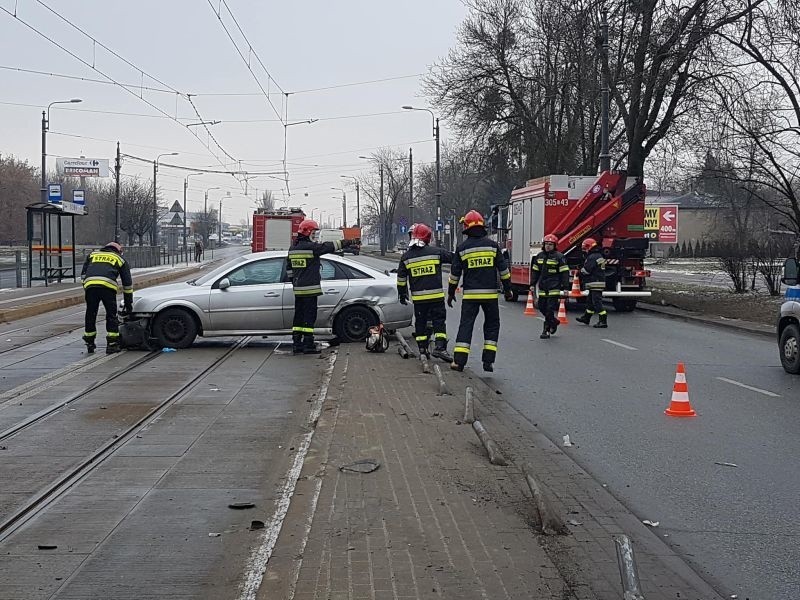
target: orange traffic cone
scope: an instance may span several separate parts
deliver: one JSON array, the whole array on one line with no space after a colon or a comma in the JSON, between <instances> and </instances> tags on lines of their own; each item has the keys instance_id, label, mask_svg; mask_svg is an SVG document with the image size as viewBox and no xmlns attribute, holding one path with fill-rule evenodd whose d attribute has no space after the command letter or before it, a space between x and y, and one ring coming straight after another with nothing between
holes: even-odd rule
<instances>
[{"instance_id":1,"label":"orange traffic cone","mask_svg":"<svg viewBox=\"0 0 800 600\"><path fill-rule=\"evenodd\" d=\"M560 301L558 313L557 317L560 325L567 325L568 321L566 313L566 300L563 298L561 298Z\"/></svg>"},{"instance_id":2,"label":"orange traffic cone","mask_svg":"<svg viewBox=\"0 0 800 600\"><path fill-rule=\"evenodd\" d=\"M687 384L686 380L684 364L680 361L677 366L670 406L664 411L666 415L678 417L691 417L696 416L696 412L692 408L690 404Z\"/></svg>"},{"instance_id":3,"label":"orange traffic cone","mask_svg":"<svg viewBox=\"0 0 800 600\"><path fill-rule=\"evenodd\" d=\"M524 315L529 316L536 316L536 312L534 307L533 296L533 291L529 291L526 306L524 311Z\"/></svg>"},{"instance_id":4,"label":"orange traffic cone","mask_svg":"<svg viewBox=\"0 0 800 600\"><path fill-rule=\"evenodd\" d=\"M582 297L580 286L580 282L578 274L579 273L576 269L572 281L572 288L569 293L569 297L575 298L576 297Z\"/></svg>"}]
</instances>

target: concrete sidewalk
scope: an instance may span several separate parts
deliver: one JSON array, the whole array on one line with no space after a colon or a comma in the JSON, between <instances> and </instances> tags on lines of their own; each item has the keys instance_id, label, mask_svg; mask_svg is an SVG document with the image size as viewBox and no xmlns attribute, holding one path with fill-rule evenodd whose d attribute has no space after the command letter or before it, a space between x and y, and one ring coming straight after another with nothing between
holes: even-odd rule
<instances>
[{"instance_id":1,"label":"concrete sidewalk","mask_svg":"<svg viewBox=\"0 0 800 600\"><path fill-rule=\"evenodd\" d=\"M634 542L645 599L719 600L719 596L645 526L528 421L502 400L502 395L471 373L444 373L453 395L438 396L435 376L422 374L419 360L402 360L392 348L385 354L369 354L359 346L342 346L311 448L257 598L352 600L431 598L466 599L620 599L623 595L612 536L624 533ZM527 463L559 515L570 523L568 536L545 536L538 532L538 516L520 468ZM466 385L475 389L477 414L509 460L510 467L492 466L471 427L463 422ZM378 460L380 467L372 473L349 472L340 468L364 459Z\"/></svg>"}]
</instances>

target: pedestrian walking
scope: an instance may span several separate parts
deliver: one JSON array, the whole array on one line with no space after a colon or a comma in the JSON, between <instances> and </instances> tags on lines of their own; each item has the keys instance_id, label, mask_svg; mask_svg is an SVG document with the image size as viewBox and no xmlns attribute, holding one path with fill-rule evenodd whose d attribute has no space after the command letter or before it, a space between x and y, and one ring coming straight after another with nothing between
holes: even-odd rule
<instances>
[{"instance_id":1,"label":"pedestrian walking","mask_svg":"<svg viewBox=\"0 0 800 600\"><path fill-rule=\"evenodd\" d=\"M195 250L195 262L200 262L203 250L203 245L202 243L199 239L195 241L194 252Z\"/></svg>"},{"instance_id":2,"label":"pedestrian walking","mask_svg":"<svg viewBox=\"0 0 800 600\"><path fill-rule=\"evenodd\" d=\"M458 371L463 371L469 355L474 324L479 311L483 309L484 319L484 343L482 355L483 370L491 373L496 358L500 324L497 282L498 272L505 297L509 301L513 297L510 287L510 274L506 261L498 244L488 237L483 217L478 211L471 210L461 220L463 231L467 238L459 244L454 255L449 279L447 305L452 308L458 283L463 274L463 298L460 321L451 369Z\"/></svg>"},{"instance_id":3,"label":"pedestrian walking","mask_svg":"<svg viewBox=\"0 0 800 600\"><path fill-rule=\"evenodd\" d=\"M401 257L397 271L397 285L400 304L407 304L409 297L413 303L415 323L415 337L420 353L429 357L433 356L449 362L453 360L447 351L447 345L445 295L442 282L442 264L452 264L452 253L444 249L429 246L434 232L428 225L419 223L411 226L409 248ZM429 345L432 334L434 341L433 353L429 352ZM432 331L427 325L432 322Z\"/></svg>"},{"instance_id":4,"label":"pedestrian walking","mask_svg":"<svg viewBox=\"0 0 800 600\"><path fill-rule=\"evenodd\" d=\"M531 265L530 289L533 294L538 286L538 307L544 318L543 329L540 339L549 339L550 335L556 333L559 323L556 313L558 308L561 291L569 289L569 269L564 255L556 250L558 239L555 235L549 234L543 237L542 251L532 258Z\"/></svg>"},{"instance_id":5,"label":"pedestrian walking","mask_svg":"<svg viewBox=\"0 0 800 600\"><path fill-rule=\"evenodd\" d=\"M86 344L88 353L93 353L96 347L96 321L100 304L103 304L106 315L107 354L112 354L120 351L116 296L118 288L117 277L121 279L125 312L132 312L133 292L131 272L128 262L124 259L122 246L116 242L110 242L101 249L93 251L87 256L82 269L81 277L85 293L86 310L85 315L85 328L83 339Z\"/></svg>"},{"instance_id":6,"label":"pedestrian walking","mask_svg":"<svg viewBox=\"0 0 800 600\"><path fill-rule=\"evenodd\" d=\"M587 237L582 243L581 248L586 256L581 271L582 278L589 293L587 307L584 314L576 318L576 321L589 325L593 315L597 314L600 321L593 326L596 328L607 328L607 312L602 301L602 293L605 288L606 270L606 261L596 240Z\"/></svg>"},{"instance_id":7,"label":"pedestrian walking","mask_svg":"<svg viewBox=\"0 0 800 600\"><path fill-rule=\"evenodd\" d=\"M319 226L315 220L306 219L300 223L296 241L288 252L288 270L292 281L295 301L294 306L294 315L292 331L293 354L319 354L320 352L316 347L314 337L314 328L317 317L318 296L322 295L320 255L335 252L361 241L354 239L321 243L317 241Z\"/></svg>"}]
</instances>

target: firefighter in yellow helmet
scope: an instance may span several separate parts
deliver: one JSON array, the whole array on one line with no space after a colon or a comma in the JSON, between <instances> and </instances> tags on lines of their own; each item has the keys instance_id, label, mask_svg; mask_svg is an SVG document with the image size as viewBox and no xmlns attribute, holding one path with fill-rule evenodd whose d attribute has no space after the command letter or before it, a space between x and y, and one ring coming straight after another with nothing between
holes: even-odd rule
<instances>
[{"instance_id":1,"label":"firefighter in yellow helmet","mask_svg":"<svg viewBox=\"0 0 800 600\"><path fill-rule=\"evenodd\" d=\"M118 289L117 278L121 278L125 312L131 312L133 301L132 279L129 264L123 257L123 248L118 242L110 242L101 249L93 251L87 256L82 269L81 278L85 292L86 309L85 316L85 328L83 339L86 344L88 353L93 353L96 346L96 321L100 303L103 304L106 314L107 354L112 354L120 351L116 295Z\"/></svg>"},{"instance_id":2,"label":"firefighter in yellow helmet","mask_svg":"<svg viewBox=\"0 0 800 600\"><path fill-rule=\"evenodd\" d=\"M505 297L510 300L512 296L510 285L510 274L506 261L498 244L488 237L483 217L477 210L470 210L461 221L466 239L458 246L455 252L449 280L447 305L452 308L458 283L463 275L463 299L460 323L456 341L451 369L458 371L463 371L469 355L474 324L479 311L482 309L484 314L484 343L482 357L483 371L493 371L500 328L500 320L498 300L497 277L499 273Z\"/></svg>"}]
</instances>

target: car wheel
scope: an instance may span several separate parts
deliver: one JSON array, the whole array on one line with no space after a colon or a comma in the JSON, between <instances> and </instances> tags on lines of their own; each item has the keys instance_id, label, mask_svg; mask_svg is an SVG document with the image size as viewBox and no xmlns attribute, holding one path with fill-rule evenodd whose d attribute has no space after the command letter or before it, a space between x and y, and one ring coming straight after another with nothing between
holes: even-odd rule
<instances>
[{"instance_id":1,"label":"car wheel","mask_svg":"<svg viewBox=\"0 0 800 600\"><path fill-rule=\"evenodd\" d=\"M167 347L183 349L191 346L197 336L198 328L193 316L185 310L178 308L170 308L158 313L153 323L152 333L161 347Z\"/></svg>"},{"instance_id":2,"label":"car wheel","mask_svg":"<svg viewBox=\"0 0 800 600\"><path fill-rule=\"evenodd\" d=\"M613 306L617 312L632 312L636 309L637 300L636 298L613 298Z\"/></svg>"},{"instance_id":3,"label":"car wheel","mask_svg":"<svg viewBox=\"0 0 800 600\"><path fill-rule=\"evenodd\" d=\"M342 342L351 343L365 341L370 327L377 324L377 318L371 310L363 306L352 306L344 309L336 318L334 329L335 334L339 337Z\"/></svg>"},{"instance_id":4,"label":"car wheel","mask_svg":"<svg viewBox=\"0 0 800 600\"><path fill-rule=\"evenodd\" d=\"M782 332L780 337L779 346L782 366L786 372L794 374L800 374L800 327L796 324L789 324Z\"/></svg>"}]
</instances>

